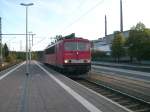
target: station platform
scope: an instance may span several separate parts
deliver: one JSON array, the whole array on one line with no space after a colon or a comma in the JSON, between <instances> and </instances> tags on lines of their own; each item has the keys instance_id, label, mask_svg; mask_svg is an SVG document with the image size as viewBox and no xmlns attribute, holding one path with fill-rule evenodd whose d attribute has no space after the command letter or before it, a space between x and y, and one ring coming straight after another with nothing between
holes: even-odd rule
<instances>
[{"instance_id":1,"label":"station platform","mask_svg":"<svg viewBox=\"0 0 150 112\"><path fill-rule=\"evenodd\" d=\"M11 68L11 69L0 72L0 112L131 112L131 111L124 107L110 100L99 94L98 94L91 90L85 87L58 73L48 68L42 64L35 61L33 61L30 66L30 71L29 76L26 76L25 67L25 63L23 63L17 66Z\"/></svg>"}]
</instances>

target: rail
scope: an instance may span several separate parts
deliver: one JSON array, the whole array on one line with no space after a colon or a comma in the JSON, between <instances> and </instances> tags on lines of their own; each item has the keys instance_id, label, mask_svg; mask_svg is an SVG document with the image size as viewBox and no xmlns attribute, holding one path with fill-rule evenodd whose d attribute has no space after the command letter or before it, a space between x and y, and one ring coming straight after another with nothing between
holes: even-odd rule
<instances>
[{"instance_id":1,"label":"rail","mask_svg":"<svg viewBox=\"0 0 150 112\"><path fill-rule=\"evenodd\" d=\"M134 112L150 112L150 102L147 102L141 99L137 98L134 96L128 95L130 94L124 93L122 92L106 86L102 84L96 82L90 79L81 78L79 79L72 79L79 83L93 90L98 93L99 93L104 96L114 101L127 108Z\"/></svg>"}]
</instances>

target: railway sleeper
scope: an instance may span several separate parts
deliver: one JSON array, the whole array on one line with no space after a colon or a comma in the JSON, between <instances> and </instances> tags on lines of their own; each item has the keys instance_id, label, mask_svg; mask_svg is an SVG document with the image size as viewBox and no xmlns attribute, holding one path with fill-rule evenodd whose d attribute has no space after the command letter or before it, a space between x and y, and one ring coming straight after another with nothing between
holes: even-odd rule
<instances>
[{"instance_id":1,"label":"railway sleeper","mask_svg":"<svg viewBox=\"0 0 150 112\"><path fill-rule=\"evenodd\" d=\"M130 109L135 111L136 112L149 112L150 110L150 108L148 107L143 106L139 105L141 106L131 107L130 108Z\"/></svg>"},{"instance_id":2,"label":"railway sleeper","mask_svg":"<svg viewBox=\"0 0 150 112\"><path fill-rule=\"evenodd\" d=\"M102 91L100 89L91 89L97 92L97 93L100 93L101 95ZM104 92L104 91L103 91Z\"/></svg>"},{"instance_id":3,"label":"railway sleeper","mask_svg":"<svg viewBox=\"0 0 150 112\"><path fill-rule=\"evenodd\" d=\"M119 104L123 105L127 105L133 103L131 101L127 100L121 100L123 101L118 101Z\"/></svg>"},{"instance_id":4,"label":"railway sleeper","mask_svg":"<svg viewBox=\"0 0 150 112\"><path fill-rule=\"evenodd\" d=\"M85 85L90 88L94 88L96 87L92 85L88 85L87 84Z\"/></svg>"},{"instance_id":5,"label":"railway sleeper","mask_svg":"<svg viewBox=\"0 0 150 112\"><path fill-rule=\"evenodd\" d=\"M135 112L150 112L150 108L148 103L148 105L141 102L135 99L130 97L126 97L126 95L122 94L124 95L120 95L120 93L114 93L117 91L113 92L111 89L110 91L107 87L106 89L102 87L98 87L92 84L91 86L89 83L83 83L85 82L81 83L82 84L88 87L89 88L90 88L106 97L107 97L112 100L113 100L121 105L125 106L126 107Z\"/></svg>"},{"instance_id":6,"label":"railway sleeper","mask_svg":"<svg viewBox=\"0 0 150 112\"><path fill-rule=\"evenodd\" d=\"M126 99L122 97L113 97L115 98L111 98L111 99L116 101L117 102L121 100L122 100Z\"/></svg>"},{"instance_id":7,"label":"railway sleeper","mask_svg":"<svg viewBox=\"0 0 150 112\"><path fill-rule=\"evenodd\" d=\"M96 87L93 89L97 90L101 90L101 88L100 87Z\"/></svg>"},{"instance_id":8,"label":"railway sleeper","mask_svg":"<svg viewBox=\"0 0 150 112\"><path fill-rule=\"evenodd\" d=\"M110 93L106 92L99 92L99 94L100 94L107 97L108 96L112 96Z\"/></svg>"},{"instance_id":9,"label":"railway sleeper","mask_svg":"<svg viewBox=\"0 0 150 112\"><path fill-rule=\"evenodd\" d=\"M144 108L142 109L137 110L134 112L150 112L150 108Z\"/></svg>"},{"instance_id":10,"label":"railway sleeper","mask_svg":"<svg viewBox=\"0 0 150 112\"><path fill-rule=\"evenodd\" d=\"M112 94L107 92L106 94L102 94L109 98L117 97L116 94Z\"/></svg>"},{"instance_id":11,"label":"railway sleeper","mask_svg":"<svg viewBox=\"0 0 150 112\"><path fill-rule=\"evenodd\" d=\"M133 108L141 105L137 103L135 103L133 104L124 105L128 108Z\"/></svg>"}]
</instances>

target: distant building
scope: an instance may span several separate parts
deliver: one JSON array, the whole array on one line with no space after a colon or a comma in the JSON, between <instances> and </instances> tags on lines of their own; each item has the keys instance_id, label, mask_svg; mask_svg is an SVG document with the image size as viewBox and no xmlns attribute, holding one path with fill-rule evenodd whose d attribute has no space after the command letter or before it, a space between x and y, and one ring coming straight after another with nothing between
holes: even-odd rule
<instances>
[{"instance_id":1,"label":"distant building","mask_svg":"<svg viewBox=\"0 0 150 112\"><path fill-rule=\"evenodd\" d=\"M108 54L110 54L111 50L110 48L112 44L112 40L114 39L114 34L110 34L110 35L105 36L107 37L100 38L97 40L93 40L93 49L96 50L106 52ZM125 38L127 38L129 35L129 30L127 31L122 32Z\"/></svg>"}]
</instances>

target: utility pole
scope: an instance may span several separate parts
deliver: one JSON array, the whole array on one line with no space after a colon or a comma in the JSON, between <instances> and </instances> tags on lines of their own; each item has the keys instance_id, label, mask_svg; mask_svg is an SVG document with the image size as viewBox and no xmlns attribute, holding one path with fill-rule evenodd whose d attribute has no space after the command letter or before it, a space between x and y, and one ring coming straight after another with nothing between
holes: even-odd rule
<instances>
[{"instance_id":1,"label":"utility pole","mask_svg":"<svg viewBox=\"0 0 150 112\"><path fill-rule=\"evenodd\" d=\"M0 66L2 66L3 62L2 47L2 29L1 16L0 19Z\"/></svg>"},{"instance_id":2,"label":"utility pole","mask_svg":"<svg viewBox=\"0 0 150 112\"><path fill-rule=\"evenodd\" d=\"M33 36L36 35L31 33L33 32L29 32L29 64L31 64L32 56L32 52L33 40ZM32 36L32 40L31 37L30 36ZM32 45L31 43L32 41Z\"/></svg>"},{"instance_id":3,"label":"utility pole","mask_svg":"<svg viewBox=\"0 0 150 112\"><path fill-rule=\"evenodd\" d=\"M32 35L32 47L33 45L33 33Z\"/></svg>"},{"instance_id":4,"label":"utility pole","mask_svg":"<svg viewBox=\"0 0 150 112\"><path fill-rule=\"evenodd\" d=\"M20 51L22 51L22 40L20 40Z\"/></svg>"},{"instance_id":5,"label":"utility pole","mask_svg":"<svg viewBox=\"0 0 150 112\"><path fill-rule=\"evenodd\" d=\"M120 0L120 31L123 32L123 17L122 4L122 0Z\"/></svg>"},{"instance_id":6,"label":"utility pole","mask_svg":"<svg viewBox=\"0 0 150 112\"><path fill-rule=\"evenodd\" d=\"M32 32L29 32L29 66L31 64L31 39L30 36L33 35L31 34ZM30 35L31 34L31 35Z\"/></svg>"},{"instance_id":7,"label":"utility pole","mask_svg":"<svg viewBox=\"0 0 150 112\"><path fill-rule=\"evenodd\" d=\"M105 38L107 35L107 18L105 14Z\"/></svg>"}]
</instances>

